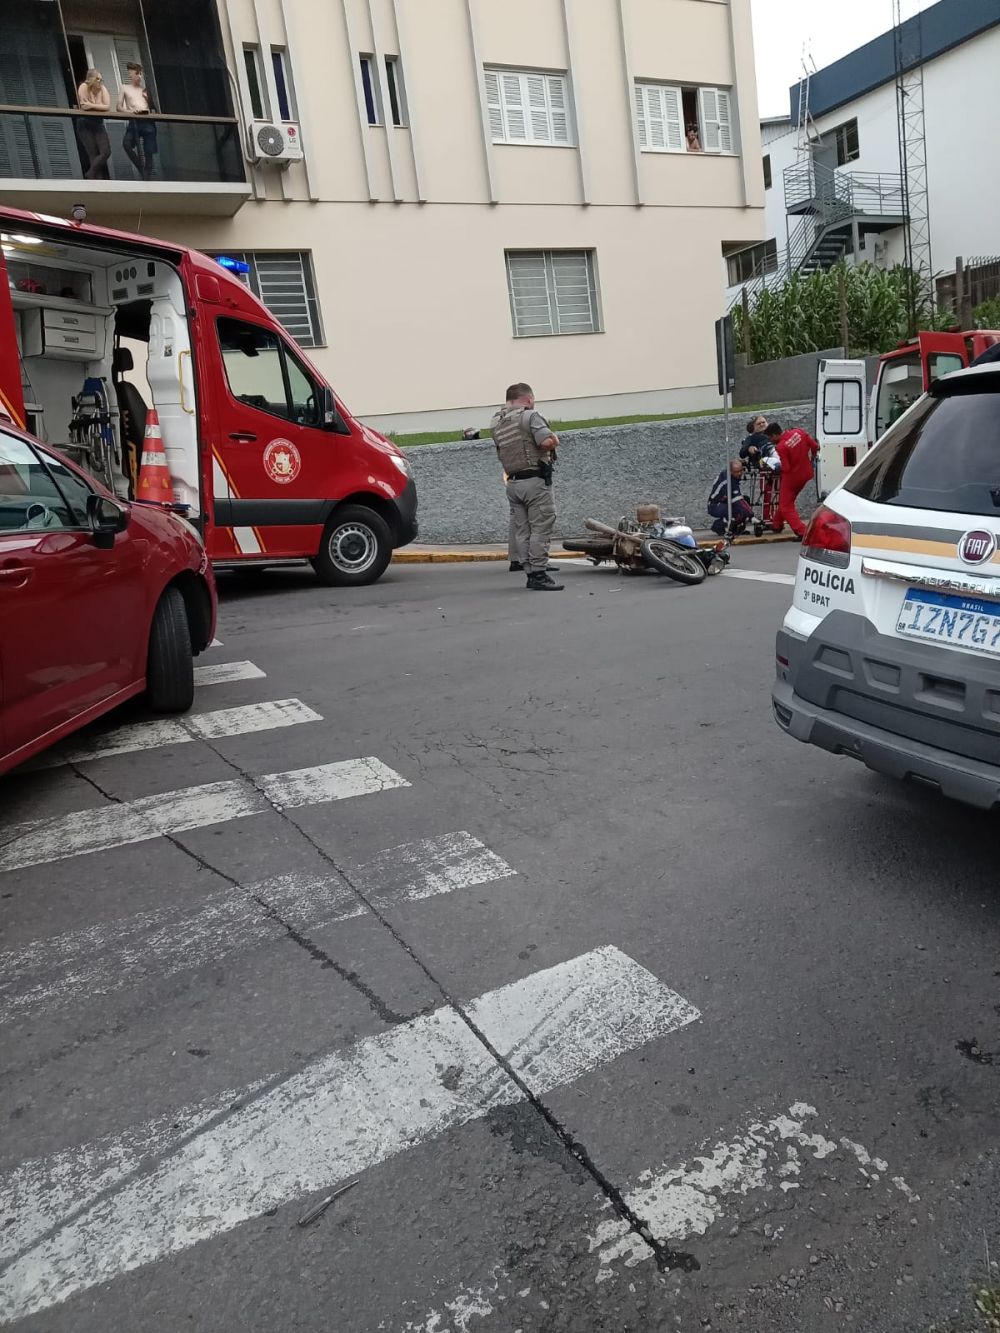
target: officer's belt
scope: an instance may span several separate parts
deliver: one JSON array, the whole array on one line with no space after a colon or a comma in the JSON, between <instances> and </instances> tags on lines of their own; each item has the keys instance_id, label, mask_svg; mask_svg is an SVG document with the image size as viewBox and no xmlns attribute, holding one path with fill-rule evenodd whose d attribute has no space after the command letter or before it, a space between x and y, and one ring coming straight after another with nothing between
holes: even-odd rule
<instances>
[{"instance_id":1,"label":"officer's belt","mask_svg":"<svg viewBox=\"0 0 1000 1333\"><path fill-rule=\"evenodd\" d=\"M522 480L540 477L540 473L538 469L533 469L514 472L508 474L508 480Z\"/></svg>"}]
</instances>

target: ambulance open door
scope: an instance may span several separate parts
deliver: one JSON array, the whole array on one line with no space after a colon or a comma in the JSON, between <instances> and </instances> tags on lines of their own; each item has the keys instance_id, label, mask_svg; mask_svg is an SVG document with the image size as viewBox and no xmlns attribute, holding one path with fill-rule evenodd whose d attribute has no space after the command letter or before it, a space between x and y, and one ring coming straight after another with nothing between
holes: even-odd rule
<instances>
[{"instance_id":1,"label":"ambulance open door","mask_svg":"<svg viewBox=\"0 0 1000 1333\"><path fill-rule=\"evenodd\" d=\"M817 468L817 487L820 498L824 498L844 479L865 454L867 442L866 402L866 362L859 360L822 360L818 365L816 404L816 434L820 449Z\"/></svg>"}]
</instances>

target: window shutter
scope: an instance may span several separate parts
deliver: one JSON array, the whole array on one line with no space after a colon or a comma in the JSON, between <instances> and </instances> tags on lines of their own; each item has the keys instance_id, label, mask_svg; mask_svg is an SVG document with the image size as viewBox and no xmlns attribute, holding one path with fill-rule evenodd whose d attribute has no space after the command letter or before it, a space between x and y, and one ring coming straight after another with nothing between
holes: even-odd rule
<instances>
[{"instance_id":1,"label":"window shutter","mask_svg":"<svg viewBox=\"0 0 1000 1333\"><path fill-rule=\"evenodd\" d=\"M659 86L650 85L645 88L649 142L649 146L654 149L663 150L667 147L666 135L663 91Z\"/></svg>"},{"instance_id":2,"label":"window shutter","mask_svg":"<svg viewBox=\"0 0 1000 1333\"><path fill-rule=\"evenodd\" d=\"M702 148L708 152L724 152L728 153L733 151L733 137L731 119L731 105L729 91L707 87L699 89L702 125Z\"/></svg>"},{"instance_id":3,"label":"window shutter","mask_svg":"<svg viewBox=\"0 0 1000 1333\"><path fill-rule=\"evenodd\" d=\"M719 129L719 148L722 153L731 153L734 149L734 140L731 117L731 101L729 91L716 89Z\"/></svg>"},{"instance_id":4,"label":"window shutter","mask_svg":"<svg viewBox=\"0 0 1000 1333\"><path fill-rule=\"evenodd\" d=\"M531 140L544 143L551 140L548 105L546 94L546 81L543 75L524 75L530 119L530 132L529 136Z\"/></svg>"},{"instance_id":5,"label":"window shutter","mask_svg":"<svg viewBox=\"0 0 1000 1333\"><path fill-rule=\"evenodd\" d=\"M669 151L681 152L685 150L686 143L685 139L682 97L681 90L676 87L665 87L661 89L663 95L666 146Z\"/></svg>"},{"instance_id":6,"label":"window shutter","mask_svg":"<svg viewBox=\"0 0 1000 1333\"><path fill-rule=\"evenodd\" d=\"M551 334L556 331L549 295L546 272L545 256L543 252L525 252L508 255L508 276L515 336L526 336Z\"/></svg>"},{"instance_id":7,"label":"window shutter","mask_svg":"<svg viewBox=\"0 0 1000 1333\"><path fill-rule=\"evenodd\" d=\"M553 298L557 320L557 331L562 334L594 331L596 326L596 314L591 286L591 276L590 255L586 252L556 252L551 255L551 271Z\"/></svg>"},{"instance_id":8,"label":"window shutter","mask_svg":"<svg viewBox=\"0 0 1000 1333\"><path fill-rule=\"evenodd\" d=\"M515 74L502 74L500 78L506 126L506 140L510 142L526 142L529 138L525 102L525 90L522 84L522 76Z\"/></svg>"},{"instance_id":9,"label":"window shutter","mask_svg":"<svg viewBox=\"0 0 1000 1333\"><path fill-rule=\"evenodd\" d=\"M647 121L645 107L645 88L641 85L636 83L634 91L639 143L641 149L645 149L648 145Z\"/></svg>"},{"instance_id":10,"label":"window shutter","mask_svg":"<svg viewBox=\"0 0 1000 1333\"><path fill-rule=\"evenodd\" d=\"M572 142L570 123L567 80L562 76L548 76L546 80L548 92L551 117L551 140L557 144L568 144Z\"/></svg>"},{"instance_id":11,"label":"window shutter","mask_svg":"<svg viewBox=\"0 0 1000 1333\"><path fill-rule=\"evenodd\" d=\"M499 76L495 71L486 70L485 75L485 84L491 136L494 142L502 142L505 136L504 125L503 109Z\"/></svg>"},{"instance_id":12,"label":"window shutter","mask_svg":"<svg viewBox=\"0 0 1000 1333\"><path fill-rule=\"evenodd\" d=\"M304 255L300 252L260 252L253 255L253 265L256 275L260 300L298 343L304 346L315 345L319 338L310 303L310 288L305 270Z\"/></svg>"}]
</instances>

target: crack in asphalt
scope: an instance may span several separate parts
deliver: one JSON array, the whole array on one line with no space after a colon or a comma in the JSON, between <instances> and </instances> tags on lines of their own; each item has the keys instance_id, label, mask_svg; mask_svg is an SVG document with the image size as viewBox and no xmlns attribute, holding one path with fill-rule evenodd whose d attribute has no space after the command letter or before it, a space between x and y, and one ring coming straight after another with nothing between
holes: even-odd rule
<instances>
[{"instance_id":1,"label":"crack in asphalt","mask_svg":"<svg viewBox=\"0 0 1000 1333\"><path fill-rule=\"evenodd\" d=\"M333 871L426 977L429 982L520 1092L526 1101L546 1123L564 1147L592 1178L611 1206L628 1226L651 1250L657 1266L662 1270L698 1271L701 1267L698 1259L690 1252L676 1251L655 1236L646 1222L636 1214L623 1193L598 1166L583 1143L563 1125L476 1023L460 1002L373 900L366 895L344 866L280 805L275 804L256 778L206 740L206 747L236 773L260 791L271 808L297 832Z\"/></svg>"}]
</instances>

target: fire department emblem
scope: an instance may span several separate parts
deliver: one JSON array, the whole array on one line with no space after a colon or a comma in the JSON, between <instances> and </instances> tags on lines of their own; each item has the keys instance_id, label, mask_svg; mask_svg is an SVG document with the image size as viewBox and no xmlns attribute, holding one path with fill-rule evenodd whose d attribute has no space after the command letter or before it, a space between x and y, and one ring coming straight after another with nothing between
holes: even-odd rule
<instances>
[{"instance_id":1,"label":"fire department emblem","mask_svg":"<svg viewBox=\"0 0 1000 1333\"><path fill-rule=\"evenodd\" d=\"M263 456L264 469L271 480L277 484L288 484L295 480L301 469L301 459L297 447L286 439L276 439L266 446Z\"/></svg>"}]
</instances>

